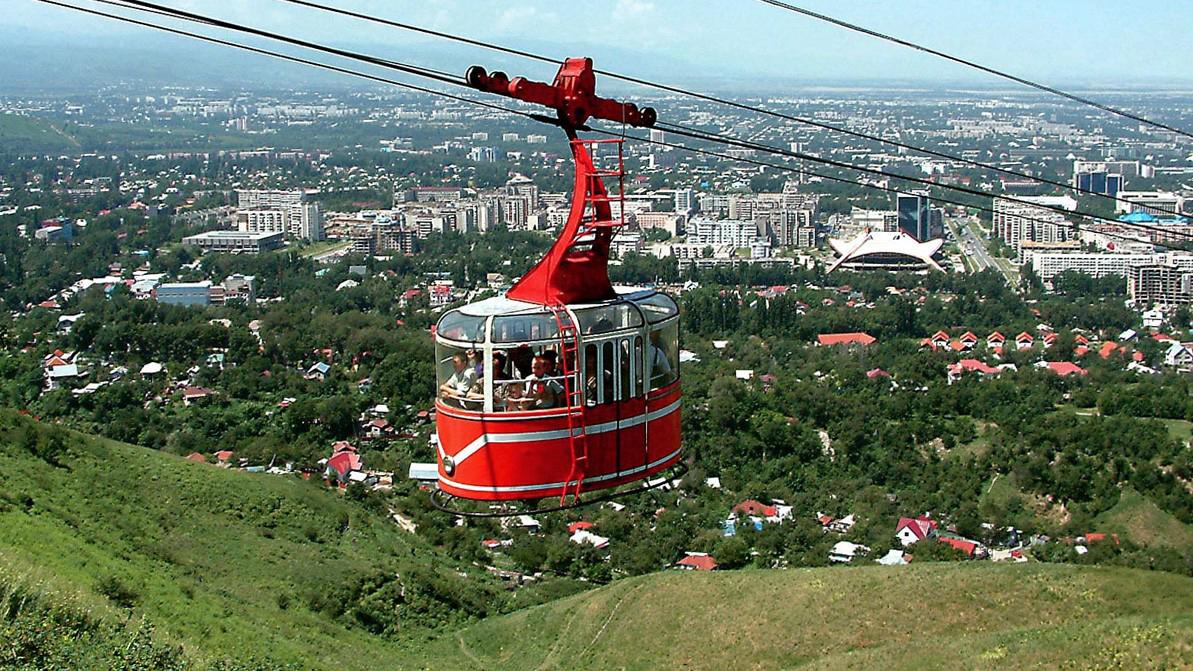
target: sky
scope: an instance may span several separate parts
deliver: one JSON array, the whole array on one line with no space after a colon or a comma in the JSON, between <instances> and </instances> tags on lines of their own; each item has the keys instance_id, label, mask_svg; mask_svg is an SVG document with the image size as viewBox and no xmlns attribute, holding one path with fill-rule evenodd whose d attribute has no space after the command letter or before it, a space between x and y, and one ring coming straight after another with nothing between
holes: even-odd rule
<instances>
[{"instance_id":1,"label":"sky","mask_svg":"<svg viewBox=\"0 0 1193 671\"><path fill-rule=\"evenodd\" d=\"M590 55L600 67L653 76L666 71L678 80L700 78L738 80L777 78L819 82L894 81L950 84L1005 85L994 77L752 0L593 0L575 3L533 0L317 0L324 3L554 56ZM1193 39L1193 2L1182 0L983 0L790 0L795 4L1042 82L1060 85L1126 87L1193 83L1193 67L1187 59ZM394 29L330 15L277 0L155 0L159 2L328 44L371 46L372 53L418 64L422 56L443 67L445 58L457 69L494 58L482 50L440 52L446 48ZM83 47L136 44L148 40L147 29L125 26L29 0L0 0L0 41L49 39ZM551 68L527 64L524 74L546 78ZM13 57L15 51L7 48L0 59ZM84 5L89 0L61 0Z\"/></svg>"}]
</instances>

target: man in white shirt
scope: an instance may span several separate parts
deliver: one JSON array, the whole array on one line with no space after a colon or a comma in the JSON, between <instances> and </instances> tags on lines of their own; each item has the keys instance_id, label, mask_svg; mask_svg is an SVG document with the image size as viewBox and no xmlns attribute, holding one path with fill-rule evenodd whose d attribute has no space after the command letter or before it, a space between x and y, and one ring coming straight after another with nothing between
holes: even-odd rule
<instances>
[{"instance_id":1,"label":"man in white shirt","mask_svg":"<svg viewBox=\"0 0 1193 671\"><path fill-rule=\"evenodd\" d=\"M463 353L455 353L452 358L454 372L440 388L442 398L459 400L466 396L477 380L477 374L475 369L469 362L467 356Z\"/></svg>"}]
</instances>

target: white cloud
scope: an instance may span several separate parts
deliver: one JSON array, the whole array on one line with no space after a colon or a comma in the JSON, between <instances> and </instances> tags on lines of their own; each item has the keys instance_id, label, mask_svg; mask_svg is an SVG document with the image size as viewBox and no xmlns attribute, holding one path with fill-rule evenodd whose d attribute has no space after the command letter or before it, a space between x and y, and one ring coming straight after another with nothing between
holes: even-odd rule
<instances>
[{"instance_id":1,"label":"white cloud","mask_svg":"<svg viewBox=\"0 0 1193 671\"><path fill-rule=\"evenodd\" d=\"M646 0L618 0L611 17L616 21L633 21L641 19L654 12L655 8L654 3Z\"/></svg>"},{"instance_id":2,"label":"white cloud","mask_svg":"<svg viewBox=\"0 0 1193 671\"><path fill-rule=\"evenodd\" d=\"M524 32L528 29L541 28L544 24L556 22L557 16L554 12L544 12L533 6L522 5L509 7L503 11L493 24L495 30L500 33L513 33Z\"/></svg>"}]
</instances>

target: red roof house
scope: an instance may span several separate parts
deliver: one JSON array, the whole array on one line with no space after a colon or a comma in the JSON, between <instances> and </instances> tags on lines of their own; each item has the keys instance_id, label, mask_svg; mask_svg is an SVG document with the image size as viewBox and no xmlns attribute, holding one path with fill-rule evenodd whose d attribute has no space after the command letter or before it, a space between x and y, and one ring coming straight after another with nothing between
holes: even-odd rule
<instances>
[{"instance_id":1,"label":"red roof house","mask_svg":"<svg viewBox=\"0 0 1193 671\"><path fill-rule=\"evenodd\" d=\"M995 331L987 336L986 342L988 347L992 348L996 346L1001 346L1005 341L1005 337L999 331Z\"/></svg>"},{"instance_id":2,"label":"red roof house","mask_svg":"<svg viewBox=\"0 0 1193 671\"><path fill-rule=\"evenodd\" d=\"M775 506L767 506L758 501L750 499L742 502L733 507L732 513L736 515L772 517L777 516L777 510Z\"/></svg>"},{"instance_id":3,"label":"red roof house","mask_svg":"<svg viewBox=\"0 0 1193 671\"><path fill-rule=\"evenodd\" d=\"M717 569L717 563L713 557L704 553L690 553L675 564L676 568L687 570L710 571Z\"/></svg>"},{"instance_id":4,"label":"red roof house","mask_svg":"<svg viewBox=\"0 0 1193 671\"><path fill-rule=\"evenodd\" d=\"M194 386L187 386L183 392L183 401L187 405L209 397L213 395L212 390L206 388Z\"/></svg>"},{"instance_id":5,"label":"red roof house","mask_svg":"<svg viewBox=\"0 0 1193 671\"><path fill-rule=\"evenodd\" d=\"M876 342L876 338L865 333L859 332L823 334L817 335L818 344L823 346L846 345L858 345L867 346Z\"/></svg>"},{"instance_id":6,"label":"red roof house","mask_svg":"<svg viewBox=\"0 0 1193 671\"><path fill-rule=\"evenodd\" d=\"M940 537L936 539L940 542L947 544L963 552L969 558L974 558L978 545L976 542L956 538Z\"/></svg>"},{"instance_id":7,"label":"red roof house","mask_svg":"<svg viewBox=\"0 0 1193 671\"><path fill-rule=\"evenodd\" d=\"M1075 374L1084 376L1089 372L1071 362L1062 362L1046 362L1043 367L1062 377L1066 377Z\"/></svg>"},{"instance_id":8,"label":"red roof house","mask_svg":"<svg viewBox=\"0 0 1193 671\"><path fill-rule=\"evenodd\" d=\"M1030 349L1034 344L1034 337L1030 334L1026 332L1022 332L1014 338L1018 349Z\"/></svg>"},{"instance_id":9,"label":"red roof house","mask_svg":"<svg viewBox=\"0 0 1193 671\"><path fill-rule=\"evenodd\" d=\"M577 521L569 524L567 528L569 535L575 534L578 530L587 530L593 528L594 524L588 521Z\"/></svg>"},{"instance_id":10,"label":"red roof house","mask_svg":"<svg viewBox=\"0 0 1193 671\"><path fill-rule=\"evenodd\" d=\"M333 470L341 479L346 477L349 472L360 469L362 463L360 457L354 452L348 451L344 451L336 454L327 460L327 466L329 471Z\"/></svg>"},{"instance_id":11,"label":"red roof house","mask_svg":"<svg viewBox=\"0 0 1193 671\"><path fill-rule=\"evenodd\" d=\"M971 358L961 360L954 364L949 364L947 371L948 379L950 383L959 379L967 372L972 372L984 375L996 375L1001 373L1002 369L990 366L982 361Z\"/></svg>"},{"instance_id":12,"label":"red roof house","mask_svg":"<svg viewBox=\"0 0 1193 671\"><path fill-rule=\"evenodd\" d=\"M233 451L229 450L223 450L215 453L215 457L217 461L222 464L227 462L232 459L234 455Z\"/></svg>"},{"instance_id":13,"label":"red roof house","mask_svg":"<svg viewBox=\"0 0 1193 671\"><path fill-rule=\"evenodd\" d=\"M186 460L198 463L207 463L206 457L202 454L198 452L193 452L185 457Z\"/></svg>"},{"instance_id":14,"label":"red roof house","mask_svg":"<svg viewBox=\"0 0 1193 671\"><path fill-rule=\"evenodd\" d=\"M933 535L937 527L937 521L925 517L909 518L904 517L899 519L896 526L895 534L901 543L905 547Z\"/></svg>"}]
</instances>

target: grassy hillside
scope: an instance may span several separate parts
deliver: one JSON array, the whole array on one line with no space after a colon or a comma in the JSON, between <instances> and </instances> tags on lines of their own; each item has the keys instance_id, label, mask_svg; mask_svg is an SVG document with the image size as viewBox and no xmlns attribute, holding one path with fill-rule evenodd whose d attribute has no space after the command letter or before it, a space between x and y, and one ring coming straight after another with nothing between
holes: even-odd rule
<instances>
[{"instance_id":1,"label":"grassy hillside","mask_svg":"<svg viewBox=\"0 0 1193 671\"><path fill-rule=\"evenodd\" d=\"M464 623L468 615L495 612L504 598L482 573L458 574L431 549L378 513L297 478L235 472L153 451L71 433L9 413L0 413L0 562L18 573L34 569L58 586L81 592L87 604L98 595L111 607L150 619L167 639L178 642L195 657L260 655L304 668L371 669L413 648L412 642L426 638L426 626Z\"/></svg>"},{"instance_id":2,"label":"grassy hillside","mask_svg":"<svg viewBox=\"0 0 1193 671\"><path fill-rule=\"evenodd\" d=\"M77 149L80 145L76 139L65 134L52 124L46 121L30 117L0 113L0 151L51 151Z\"/></svg>"},{"instance_id":3,"label":"grassy hillside","mask_svg":"<svg viewBox=\"0 0 1193 671\"><path fill-rule=\"evenodd\" d=\"M1078 667L1151 668L1193 664L1193 579L1168 574L1052 565L926 564L901 568L871 567L714 573L670 573L617 582L606 588L482 622L439 644L443 655L461 653L478 669L780 669L806 665L812 668L992 668L1031 659L1030 666L1072 663Z\"/></svg>"},{"instance_id":4,"label":"grassy hillside","mask_svg":"<svg viewBox=\"0 0 1193 671\"><path fill-rule=\"evenodd\" d=\"M895 568L873 566L713 573L663 573L631 579L507 615L494 615L509 601L474 567L452 567L416 537L400 532L370 501L354 502L297 479L233 472L140 448L79 435L0 411L0 637L0 668L232 669L219 660L232 659L246 668L405 669L710 669L853 668L998 667L1031 659L1031 665L1132 668L1193 665L1193 580L1173 574L1065 565L924 564ZM1118 514L1148 508L1125 495ZM470 616L489 616L467 627Z\"/></svg>"},{"instance_id":5,"label":"grassy hillside","mask_svg":"<svg viewBox=\"0 0 1193 671\"><path fill-rule=\"evenodd\" d=\"M1096 526L1097 530L1116 533L1132 542L1145 547L1168 548L1180 551L1184 551L1193 546L1193 528L1183 523L1172 515L1162 510L1150 500L1130 487L1123 491L1117 504L1098 517Z\"/></svg>"}]
</instances>

